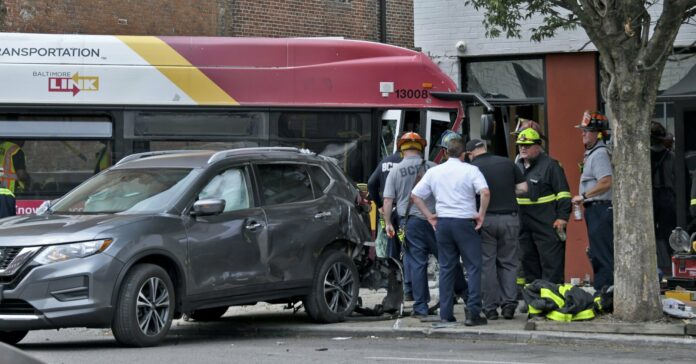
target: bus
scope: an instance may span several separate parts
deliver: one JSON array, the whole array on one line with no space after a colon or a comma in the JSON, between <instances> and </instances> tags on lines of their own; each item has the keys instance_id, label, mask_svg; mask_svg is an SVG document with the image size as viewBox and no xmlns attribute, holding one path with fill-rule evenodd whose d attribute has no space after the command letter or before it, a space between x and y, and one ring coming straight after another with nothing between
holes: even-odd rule
<instances>
[{"instance_id":1,"label":"bus","mask_svg":"<svg viewBox=\"0 0 696 364\"><path fill-rule=\"evenodd\" d=\"M32 213L43 201L58 198L94 174L132 153L178 149L229 149L238 147L287 146L306 148L320 154L336 158L345 172L356 181L364 183L380 159L395 151L396 139L402 131L416 130L429 140L426 156L437 160L439 149L432 146L446 129L461 131L464 118L462 101L456 97L456 84L423 53L380 43L332 38L296 38L292 39L154 36L67 35L0 33L0 126L0 139L21 142L31 183L16 191L18 214Z\"/></svg>"}]
</instances>

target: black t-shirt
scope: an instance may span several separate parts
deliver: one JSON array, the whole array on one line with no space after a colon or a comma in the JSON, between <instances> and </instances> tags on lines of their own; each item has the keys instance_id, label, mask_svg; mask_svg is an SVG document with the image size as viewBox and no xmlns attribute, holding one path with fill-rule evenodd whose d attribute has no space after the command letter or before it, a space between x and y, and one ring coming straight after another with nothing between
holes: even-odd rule
<instances>
[{"instance_id":1,"label":"black t-shirt","mask_svg":"<svg viewBox=\"0 0 696 364\"><path fill-rule=\"evenodd\" d=\"M490 201L487 212L498 213L510 213L519 211L515 192L515 185L526 181L523 174L512 161L506 158L488 153L485 153L472 160L471 164L478 167L484 176L490 189Z\"/></svg>"}]
</instances>

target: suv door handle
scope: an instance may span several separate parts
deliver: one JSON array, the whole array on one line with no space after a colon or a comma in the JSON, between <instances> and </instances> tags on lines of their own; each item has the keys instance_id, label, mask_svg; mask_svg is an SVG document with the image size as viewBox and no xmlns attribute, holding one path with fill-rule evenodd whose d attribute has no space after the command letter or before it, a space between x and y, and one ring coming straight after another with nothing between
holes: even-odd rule
<instances>
[{"instance_id":1,"label":"suv door handle","mask_svg":"<svg viewBox=\"0 0 696 364\"><path fill-rule=\"evenodd\" d=\"M326 212L321 212L314 215L315 220L316 219L319 219L327 217L330 217L332 215L330 211L329 213L328 211Z\"/></svg>"},{"instance_id":2,"label":"suv door handle","mask_svg":"<svg viewBox=\"0 0 696 364\"><path fill-rule=\"evenodd\" d=\"M248 230L254 230L259 228L263 225L255 221L251 221L244 227Z\"/></svg>"}]
</instances>

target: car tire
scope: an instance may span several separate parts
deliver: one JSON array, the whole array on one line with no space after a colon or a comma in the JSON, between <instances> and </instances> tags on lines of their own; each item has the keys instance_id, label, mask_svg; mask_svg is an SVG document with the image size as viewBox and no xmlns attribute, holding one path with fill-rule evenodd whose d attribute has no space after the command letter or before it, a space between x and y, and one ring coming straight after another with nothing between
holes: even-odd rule
<instances>
[{"instance_id":1,"label":"car tire","mask_svg":"<svg viewBox=\"0 0 696 364\"><path fill-rule=\"evenodd\" d=\"M223 316L227 311L229 307L225 306L223 307L219 307L195 310L187 315L190 319L197 321L213 321L217 320Z\"/></svg>"},{"instance_id":2,"label":"car tire","mask_svg":"<svg viewBox=\"0 0 696 364\"><path fill-rule=\"evenodd\" d=\"M166 336L172 323L175 307L175 294L172 282L166 271L159 266L151 264L140 264L133 267L126 276L122 284L112 323L112 331L117 341L123 345L135 347L145 347L158 345Z\"/></svg>"},{"instance_id":3,"label":"car tire","mask_svg":"<svg viewBox=\"0 0 696 364\"><path fill-rule=\"evenodd\" d=\"M319 259L315 272L310 293L303 300L306 311L311 319L316 322L327 323L341 322L353 311L358 301L359 281L358 272L352 260L342 251L333 250L324 253Z\"/></svg>"},{"instance_id":4,"label":"car tire","mask_svg":"<svg viewBox=\"0 0 696 364\"><path fill-rule=\"evenodd\" d=\"M28 334L28 330L20 330L18 331L0 331L0 342L2 342L11 345L17 344L19 342Z\"/></svg>"}]
</instances>

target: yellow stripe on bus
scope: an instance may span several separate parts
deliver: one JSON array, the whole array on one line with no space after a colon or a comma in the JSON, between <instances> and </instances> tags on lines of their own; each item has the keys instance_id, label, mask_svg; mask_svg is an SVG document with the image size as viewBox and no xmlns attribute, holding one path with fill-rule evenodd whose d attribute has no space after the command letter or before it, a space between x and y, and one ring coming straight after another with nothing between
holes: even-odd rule
<instances>
[{"instance_id":1,"label":"yellow stripe on bus","mask_svg":"<svg viewBox=\"0 0 696 364\"><path fill-rule=\"evenodd\" d=\"M150 36L116 36L149 63L157 69L198 104L211 105L238 105L240 104L197 68L189 62L175 50L159 38Z\"/></svg>"}]
</instances>

